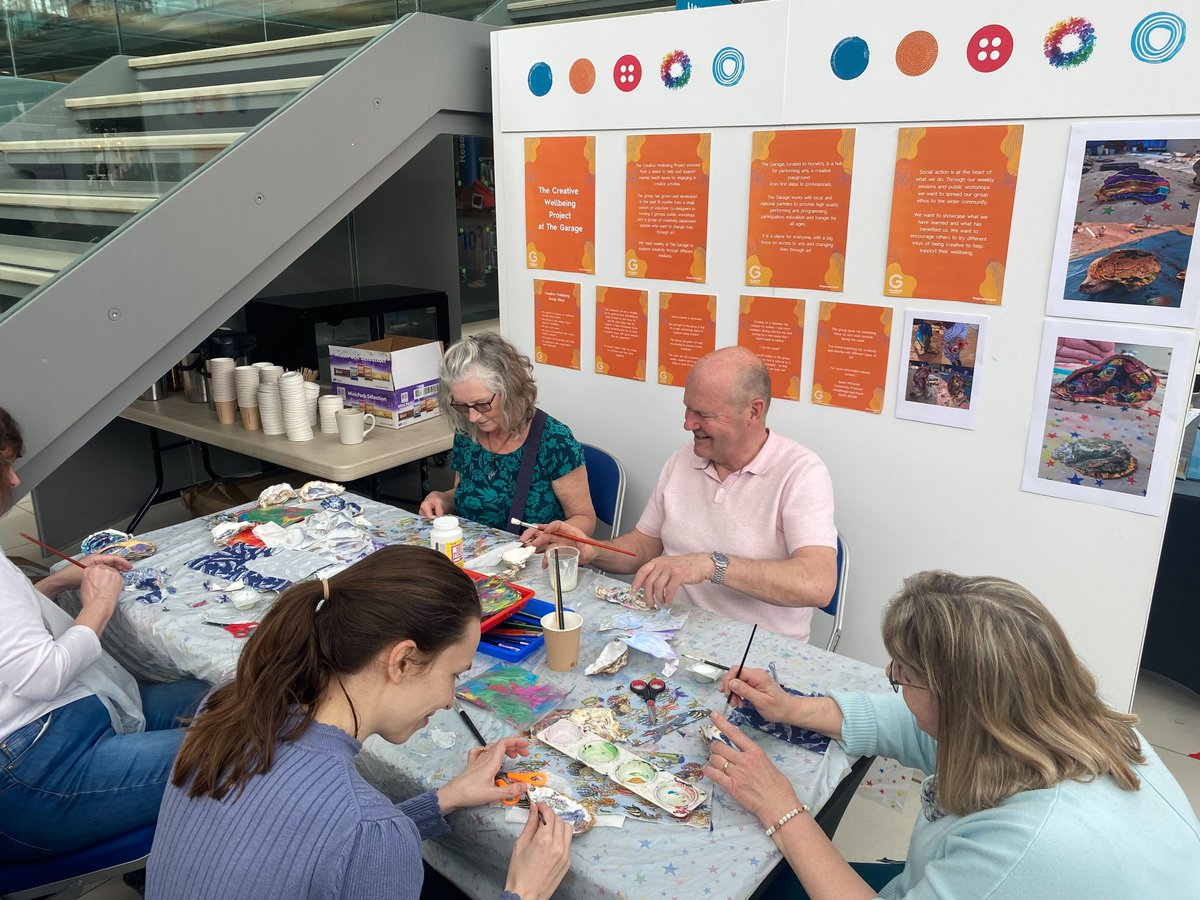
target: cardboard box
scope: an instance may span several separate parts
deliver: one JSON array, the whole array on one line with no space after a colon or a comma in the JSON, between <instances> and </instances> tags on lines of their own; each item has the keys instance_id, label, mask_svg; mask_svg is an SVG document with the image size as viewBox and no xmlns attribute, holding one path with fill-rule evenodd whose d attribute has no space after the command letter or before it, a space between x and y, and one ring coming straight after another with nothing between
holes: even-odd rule
<instances>
[{"instance_id":1,"label":"cardboard box","mask_svg":"<svg viewBox=\"0 0 1200 900\"><path fill-rule=\"evenodd\" d=\"M409 390L438 379L443 352L440 341L414 338L392 335L379 340L351 347L329 346L329 355L332 383L368 387L378 391L397 392Z\"/></svg>"},{"instance_id":2,"label":"cardboard box","mask_svg":"<svg viewBox=\"0 0 1200 900\"><path fill-rule=\"evenodd\" d=\"M441 414L438 402L438 380L435 379L394 391L356 385L334 384L334 389L348 407L355 407L375 416L377 425L393 428L401 428Z\"/></svg>"}]
</instances>

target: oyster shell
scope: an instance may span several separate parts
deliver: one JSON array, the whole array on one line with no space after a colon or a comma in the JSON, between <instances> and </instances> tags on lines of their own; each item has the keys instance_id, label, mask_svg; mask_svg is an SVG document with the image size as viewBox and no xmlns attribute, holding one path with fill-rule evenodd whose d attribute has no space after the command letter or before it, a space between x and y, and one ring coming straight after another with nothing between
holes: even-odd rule
<instances>
[{"instance_id":1,"label":"oyster shell","mask_svg":"<svg viewBox=\"0 0 1200 900\"><path fill-rule=\"evenodd\" d=\"M615 640L608 643L594 662L585 669L585 675L605 674L610 675L619 671L628 663L629 655L629 647L621 641Z\"/></svg>"},{"instance_id":2,"label":"oyster shell","mask_svg":"<svg viewBox=\"0 0 1200 900\"><path fill-rule=\"evenodd\" d=\"M578 708L571 711L566 720L581 727L582 729L612 742L621 742L626 740L631 732L621 726L613 710L606 708Z\"/></svg>"},{"instance_id":3,"label":"oyster shell","mask_svg":"<svg viewBox=\"0 0 1200 900\"><path fill-rule=\"evenodd\" d=\"M1079 290L1084 293L1098 293L1120 286L1130 293L1154 282L1161 271L1161 264L1153 254L1145 250L1127 249L1112 252L1096 259L1089 265L1087 276L1079 286Z\"/></svg>"},{"instance_id":4,"label":"oyster shell","mask_svg":"<svg viewBox=\"0 0 1200 900\"><path fill-rule=\"evenodd\" d=\"M1117 353L1095 364L1076 369L1060 382L1051 387L1051 393L1062 399L1074 402L1093 402L1116 406L1141 406L1153 398L1159 385L1158 376L1147 366L1135 357Z\"/></svg>"},{"instance_id":5,"label":"oyster shell","mask_svg":"<svg viewBox=\"0 0 1200 900\"><path fill-rule=\"evenodd\" d=\"M592 812L575 800L548 787L530 787L527 793L530 801L544 804L571 826L573 834L577 836L586 832L596 823L596 817Z\"/></svg>"},{"instance_id":6,"label":"oyster shell","mask_svg":"<svg viewBox=\"0 0 1200 900\"><path fill-rule=\"evenodd\" d=\"M1111 439L1090 437L1071 441L1055 448L1052 452L1052 457L1068 466L1081 474L1100 479L1113 479L1127 476L1136 471L1138 464L1136 459L1125 444Z\"/></svg>"},{"instance_id":7,"label":"oyster shell","mask_svg":"<svg viewBox=\"0 0 1200 900\"><path fill-rule=\"evenodd\" d=\"M609 588L597 586L594 591L597 597L608 602L616 603L630 609L647 610L654 608L653 602L646 597L644 589L640 589L634 594L629 587Z\"/></svg>"},{"instance_id":8,"label":"oyster shell","mask_svg":"<svg viewBox=\"0 0 1200 900\"><path fill-rule=\"evenodd\" d=\"M260 494L258 500L258 506L263 509L283 505L296 498L297 494L290 484L283 483L266 488Z\"/></svg>"},{"instance_id":9,"label":"oyster shell","mask_svg":"<svg viewBox=\"0 0 1200 900\"><path fill-rule=\"evenodd\" d=\"M345 492L346 488L342 485L329 482L314 480L303 485L297 495L301 502L310 502L336 496Z\"/></svg>"}]
</instances>

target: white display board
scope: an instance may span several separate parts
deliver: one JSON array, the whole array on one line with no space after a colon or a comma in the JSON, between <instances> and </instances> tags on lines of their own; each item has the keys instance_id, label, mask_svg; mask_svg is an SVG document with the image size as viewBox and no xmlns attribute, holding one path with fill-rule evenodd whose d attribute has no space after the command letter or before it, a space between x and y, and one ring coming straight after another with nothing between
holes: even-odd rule
<instances>
[{"instance_id":1,"label":"white display board","mask_svg":"<svg viewBox=\"0 0 1200 900\"><path fill-rule=\"evenodd\" d=\"M1163 62L1141 61L1167 55L1180 32L1138 26L1158 6L1101 0L1064 8L1023 0L986 13L973 4L937 0L913 8L855 0L827 8L773 1L740 6L513 29L492 36L502 331L532 357L534 278L580 283L582 370L537 365L541 406L570 425L578 437L615 453L629 473L624 520L632 528L667 456L685 442L681 388L656 384L658 291L683 291L717 295L716 346L736 344L740 294L780 296L807 300L800 401L774 400L767 424L817 451L829 467L835 487L838 525L853 551L853 569L840 652L882 665L887 660L879 635L880 610L907 574L927 568L1006 576L1026 585L1054 610L1113 705L1126 709L1131 703L1165 523L1167 498L1149 515L1024 492L1021 485L1068 145L1074 122L1136 117L1174 119L1200 115L1200 8L1174 3L1191 29L1175 55ZM1021 123L1025 130L1001 306L883 297L898 127L983 122ZM745 287L751 134L755 129L819 125L857 128L843 293ZM675 131L712 133L706 279L702 285L624 277L626 135ZM596 224L594 276L526 268L524 138L564 134L595 135ZM900 326L910 308L953 320L956 314L987 314L987 388L970 431L895 418L899 362L909 343ZM819 301L891 305L895 311L887 394L880 416L809 403ZM645 383L593 373L596 286L649 290L648 355ZM1058 20L1084 16L1093 27L1094 50L1082 65L1054 68L1042 44ZM983 74L967 64L970 39L980 28L997 22L1009 29L1011 57L999 70ZM937 37L938 61L919 78L901 74L894 57L900 40L919 29ZM869 45L870 64L856 79L837 78L830 55L849 36ZM693 61L693 78L684 89L668 91L659 80L659 61L679 49ZM710 72L714 56L730 45L742 51L745 71L735 85L723 87ZM640 59L642 81L633 92L617 88L615 62L628 53ZM579 58L594 63L594 87L582 95L571 88L567 73ZM1193 324L1173 328L1194 360L1197 346ZM1173 467L1176 445L1155 461ZM1185 405L1188 391L1176 391L1172 402Z\"/></svg>"}]
</instances>

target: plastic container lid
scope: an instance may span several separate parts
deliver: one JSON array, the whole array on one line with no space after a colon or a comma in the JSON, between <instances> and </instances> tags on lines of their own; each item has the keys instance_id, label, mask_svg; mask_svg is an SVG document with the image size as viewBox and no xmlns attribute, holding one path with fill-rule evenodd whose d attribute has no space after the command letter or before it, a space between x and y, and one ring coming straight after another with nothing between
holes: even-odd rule
<instances>
[{"instance_id":1,"label":"plastic container lid","mask_svg":"<svg viewBox=\"0 0 1200 900\"><path fill-rule=\"evenodd\" d=\"M444 531L445 530L453 530L459 528L459 519L454 516L442 516L435 518L433 525L434 530Z\"/></svg>"}]
</instances>

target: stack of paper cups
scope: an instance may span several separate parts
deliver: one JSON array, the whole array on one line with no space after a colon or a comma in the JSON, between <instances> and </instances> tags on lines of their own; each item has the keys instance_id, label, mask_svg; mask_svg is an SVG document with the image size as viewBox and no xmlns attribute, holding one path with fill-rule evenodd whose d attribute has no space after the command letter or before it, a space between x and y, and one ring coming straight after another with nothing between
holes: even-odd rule
<instances>
[{"instance_id":1,"label":"stack of paper cups","mask_svg":"<svg viewBox=\"0 0 1200 900\"><path fill-rule=\"evenodd\" d=\"M234 371L235 384L238 406L240 411L243 427L248 430L258 430L260 426L260 416L258 406L258 389L260 382L260 369L254 366L237 366Z\"/></svg>"},{"instance_id":2,"label":"stack of paper cups","mask_svg":"<svg viewBox=\"0 0 1200 900\"><path fill-rule=\"evenodd\" d=\"M336 418L336 413L343 408L343 400L338 394L322 396L318 400L318 412L321 432L328 434L338 434L338 430Z\"/></svg>"},{"instance_id":3,"label":"stack of paper cups","mask_svg":"<svg viewBox=\"0 0 1200 900\"><path fill-rule=\"evenodd\" d=\"M308 414L310 426L315 426L318 420L317 415L317 406L320 394L320 387L319 383L306 381L304 385L306 405L306 410Z\"/></svg>"},{"instance_id":4,"label":"stack of paper cups","mask_svg":"<svg viewBox=\"0 0 1200 900\"><path fill-rule=\"evenodd\" d=\"M258 390L258 399L262 430L267 435L281 435L285 433L280 396L277 383L262 383Z\"/></svg>"},{"instance_id":5,"label":"stack of paper cups","mask_svg":"<svg viewBox=\"0 0 1200 900\"><path fill-rule=\"evenodd\" d=\"M308 404L303 376L297 372L288 372L279 378L278 387L281 400L285 431L288 439L292 441L310 441L314 436L308 414Z\"/></svg>"},{"instance_id":6,"label":"stack of paper cups","mask_svg":"<svg viewBox=\"0 0 1200 900\"><path fill-rule=\"evenodd\" d=\"M277 365L268 364L262 368L261 377L261 382L273 384L277 383L279 379L284 373L284 367Z\"/></svg>"},{"instance_id":7,"label":"stack of paper cups","mask_svg":"<svg viewBox=\"0 0 1200 900\"><path fill-rule=\"evenodd\" d=\"M210 376L212 396L216 409L218 420L221 424L231 424L237 419L235 383L234 379L235 359L227 358L213 358L208 361L208 371Z\"/></svg>"}]
</instances>

